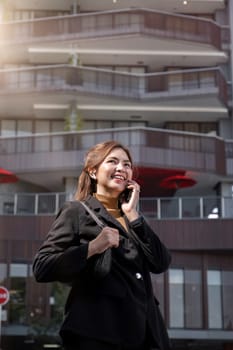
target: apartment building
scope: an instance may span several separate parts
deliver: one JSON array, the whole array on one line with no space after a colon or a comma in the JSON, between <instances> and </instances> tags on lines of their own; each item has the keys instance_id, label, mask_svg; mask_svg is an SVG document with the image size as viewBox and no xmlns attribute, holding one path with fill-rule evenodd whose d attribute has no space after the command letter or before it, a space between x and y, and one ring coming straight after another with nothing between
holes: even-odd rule
<instances>
[{"instance_id":1,"label":"apartment building","mask_svg":"<svg viewBox=\"0 0 233 350\"><path fill-rule=\"evenodd\" d=\"M31 264L34 253L46 234L55 214L64 201L72 197L82 165L85 152L92 144L112 138L128 145L136 161L137 177L142 189L141 210L172 253L172 266L166 274L153 276L154 287L174 348L178 350L233 350L233 344L233 143L232 90L232 63L233 1L213 0L49 0L1 0L0 8L0 166L16 175L18 181L0 182L0 284L10 290L10 301L2 307L1 348L5 350L24 349L41 349L47 346L59 346L55 334L62 315L62 303L68 288L56 284L50 285L36 284L31 273Z\"/></svg>"}]
</instances>

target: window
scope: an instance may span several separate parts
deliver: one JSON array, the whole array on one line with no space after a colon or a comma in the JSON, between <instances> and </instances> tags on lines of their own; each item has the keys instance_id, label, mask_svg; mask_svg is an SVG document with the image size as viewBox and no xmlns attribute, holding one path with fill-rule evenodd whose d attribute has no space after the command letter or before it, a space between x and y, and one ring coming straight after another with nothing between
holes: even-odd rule
<instances>
[{"instance_id":1,"label":"window","mask_svg":"<svg viewBox=\"0 0 233 350\"><path fill-rule=\"evenodd\" d=\"M208 296L208 324L209 328L214 328L221 329L222 327L222 318L221 287L221 275L220 271L216 271L212 270L214 271L208 271L207 274Z\"/></svg>"},{"instance_id":2,"label":"window","mask_svg":"<svg viewBox=\"0 0 233 350\"><path fill-rule=\"evenodd\" d=\"M196 329L202 327L202 300L201 271L197 270L170 269L169 272L169 294L170 316L170 327L175 328L192 328Z\"/></svg>"},{"instance_id":3,"label":"window","mask_svg":"<svg viewBox=\"0 0 233 350\"><path fill-rule=\"evenodd\" d=\"M9 305L10 303L9 310L9 322L16 324L25 324L26 320L26 284L27 270L28 266L25 264L14 264L14 263L10 265L10 300Z\"/></svg>"},{"instance_id":4,"label":"window","mask_svg":"<svg viewBox=\"0 0 233 350\"><path fill-rule=\"evenodd\" d=\"M28 120L19 120L17 123L17 135L20 136L30 136L32 133L32 121Z\"/></svg>"},{"instance_id":5,"label":"window","mask_svg":"<svg viewBox=\"0 0 233 350\"><path fill-rule=\"evenodd\" d=\"M185 322L185 326L188 328L200 328L203 326L202 321L202 298L201 271L195 270L185 270Z\"/></svg>"},{"instance_id":6,"label":"window","mask_svg":"<svg viewBox=\"0 0 233 350\"><path fill-rule=\"evenodd\" d=\"M161 312L163 315L164 317L164 274L151 274L152 284L154 294L159 303L160 308Z\"/></svg>"},{"instance_id":7,"label":"window","mask_svg":"<svg viewBox=\"0 0 233 350\"><path fill-rule=\"evenodd\" d=\"M169 270L169 294L170 316L170 327L175 328L184 328L184 271L181 269L171 269L173 270Z\"/></svg>"},{"instance_id":8,"label":"window","mask_svg":"<svg viewBox=\"0 0 233 350\"><path fill-rule=\"evenodd\" d=\"M223 320L224 324L223 325L224 329L229 330L233 330L233 305L232 301L233 291L233 271L222 271L222 290L223 310L223 316L224 314Z\"/></svg>"},{"instance_id":9,"label":"window","mask_svg":"<svg viewBox=\"0 0 233 350\"><path fill-rule=\"evenodd\" d=\"M208 320L209 328L216 329L220 329L233 330L233 308L232 304L233 286L233 271L228 271L210 270L207 272L208 294Z\"/></svg>"},{"instance_id":10,"label":"window","mask_svg":"<svg viewBox=\"0 0 233 350\"><path fill-rule=\"evenodd\" d=\"M3 284L4 284L4 282L7 276L7 265L4 263L0 263L0 283Z\"/></svg>"},{"instance_id":11,"label":"window","mask_svg":"<svg viewBox=\"0 0 233 350\"><path fill-rule=\"evenodd\" d=\"M4 202L3 205L3 214L13 214L14 212L14 202Z\"/></svg>"},{"instance_id":12,"label":"window","mask_svg":"<svg viewBox=\"0 0 233 350\"><path fill-rule=\"evenodd\" d=\"M16 132L16 122L13 120L2 120L1 129L1 135L3 136L7 136L12 137L10 136L15 136Z\"/></svg>"}]
</instances>

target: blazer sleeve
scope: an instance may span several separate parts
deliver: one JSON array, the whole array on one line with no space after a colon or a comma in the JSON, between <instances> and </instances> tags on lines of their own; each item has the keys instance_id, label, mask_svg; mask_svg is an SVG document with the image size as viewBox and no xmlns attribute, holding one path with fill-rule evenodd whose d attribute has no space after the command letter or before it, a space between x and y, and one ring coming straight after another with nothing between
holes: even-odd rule
<instances>
[{"instance_id":1,"label":"blazer sleeve","mask_svg":"<svg viewBox=\"0 0 233 350\"><path fill-rule=\"evenodd\" d=\"M159 238L154 232L146 221L142 215L139 218L129 223L130 228L131 227L141 240L148 248L150 250L153 257L153 263L147 259L148 265L151 273L161 273L167 270L171 262L171 256L169 251L166 247L160 240Z\"/></svg>"},{"instance_id":2,"label":"blazer sleeve","mask_svg":"<svg viewBox=\"0 0 233 350\"><path fill-rule=\"evenodd\" d=\"M36 254L33 261L33 271L35 278L38 282L49 282L58 281L67 283L71 283L75 278L85 267L87 263L88 243L80 245L79 232L79 210L77 206L72 205L72 202L67 202L58 213L44 242Z\"/></svg>"}]
</instances>

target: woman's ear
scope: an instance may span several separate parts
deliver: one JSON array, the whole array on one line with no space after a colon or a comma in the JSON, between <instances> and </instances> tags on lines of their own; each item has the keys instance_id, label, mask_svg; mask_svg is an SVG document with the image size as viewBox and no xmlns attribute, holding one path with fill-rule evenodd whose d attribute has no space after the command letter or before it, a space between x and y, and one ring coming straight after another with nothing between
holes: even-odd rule
<instances>
[{"instance_id":1,"label":"woman's ear","mask_svg":"<svg viewBox=\"0 0 233 350\"><path fill-rule=\"evenodd\" d=\"M91 178L96 180L96 171L95 170L91 170L90 172L89 170L89 175Z\"/></svg>"}]
</instances>

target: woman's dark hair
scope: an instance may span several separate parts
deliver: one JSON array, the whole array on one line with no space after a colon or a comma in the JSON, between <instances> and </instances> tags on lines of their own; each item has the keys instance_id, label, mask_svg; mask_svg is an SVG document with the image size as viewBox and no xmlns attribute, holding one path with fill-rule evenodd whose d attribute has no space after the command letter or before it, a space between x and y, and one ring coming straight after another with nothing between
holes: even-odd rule
<instances>
[{"instance_id":1,"label":"woman's dark hair","mask_svg":"<svg viewBox=\"0 0 233 350\"><path fill-rule=\"evenodd\" d=\"M132 158L130 152L127 147L116 141L105 141L107 142L100 143L90 148L86 155L83 169L79 177L78 182L77 190L75 194L75 200L83 200L90 194L92 195L96 190L96 180L92 179L89 174L90 170L97 170L100 165L108 155L110 153L117 148L121 148L127 155L132 165Z\"/></svg>"}]
</instances>

